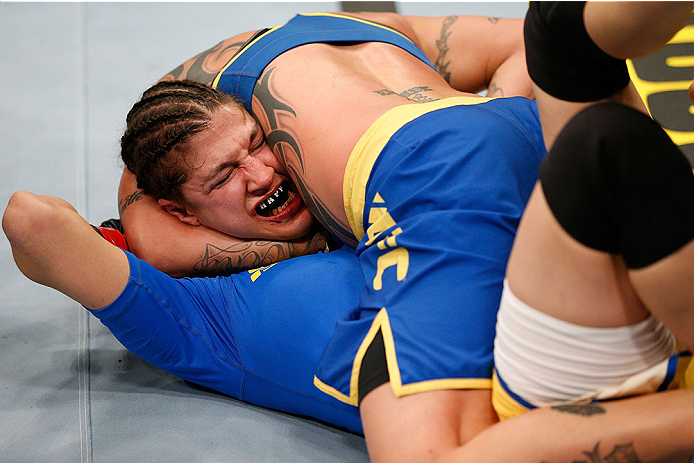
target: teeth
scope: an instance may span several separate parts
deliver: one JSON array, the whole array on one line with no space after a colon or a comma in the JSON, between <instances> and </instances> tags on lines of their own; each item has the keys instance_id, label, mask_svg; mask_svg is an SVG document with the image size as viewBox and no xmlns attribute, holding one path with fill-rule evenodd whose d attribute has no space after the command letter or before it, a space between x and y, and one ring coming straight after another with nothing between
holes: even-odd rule
<instances>
[{"instance_id":1,"label":"teeth","mask_svg":"<svg viewBox=\"0 0 694 463\"><path fill-rule=\"evenodd\" d=\"M260 213L262 210L262 216L269 217L276 215L283 211L287 206L297 196L292 190L288 190L281 184L274 193L263 201L257 208ZM278 204L276 208L272 208L273 203L279 203L283 203L280 205Z\"/></svg>"},{"instance_id":2,"label":"teeth","mask_svg":"<svg viewBox=\"0 0 694 463\"><path fill-rule=\"evenodd\" d=\"M288 198L286 202L278 208L272 210L271 213L273 216L278 214L288 207L288 204L294 199L295 195L291 190L288 194Z\"/></svg>"}]
</instances>

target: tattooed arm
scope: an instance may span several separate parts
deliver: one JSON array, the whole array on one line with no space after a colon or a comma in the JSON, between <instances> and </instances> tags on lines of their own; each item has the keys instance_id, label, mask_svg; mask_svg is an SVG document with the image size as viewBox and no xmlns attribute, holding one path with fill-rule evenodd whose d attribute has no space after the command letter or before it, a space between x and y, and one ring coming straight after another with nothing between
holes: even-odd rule
<instances>
[{"instance_id":1,"label":"tattooed arm","mask_svg":"<svg viewBox=\"0 0 694 463\"><path fill-rule=\"evenodd\" d=\"M128 243L132 252L158 269L174 277L222 275L258 267L290 258L325 250L328 245L322 233L316 231L301 239L290 242L252 241L238 239L202 226L196 227L185 224L161 209L155 200L136 188L134 176L126 171L123 175L119 189L119 211Z\"/></svg>"},{"instance_id":2,"label":"tattooed arm","mask_svg":"<svg viewBox=\"0 0 694 463\"><path fill-rule=\"evenodd\" d=\"M652 394L629 399L597 404L536 409L494 425L481 433L453 454L445 461L498 461L599 463L638 462L663 462L684 461L694 453L694 390L689 389Z\"/></svg>"}]
</instances>

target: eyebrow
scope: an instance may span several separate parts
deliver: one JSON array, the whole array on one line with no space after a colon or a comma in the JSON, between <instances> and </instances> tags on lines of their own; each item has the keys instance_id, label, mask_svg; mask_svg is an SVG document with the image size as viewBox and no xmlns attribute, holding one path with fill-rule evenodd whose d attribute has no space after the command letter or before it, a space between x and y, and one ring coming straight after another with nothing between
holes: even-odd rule
<instances>
[{"instance_id":1,"label":"eyebrow","mask_svg":"<svg viewBox=\"0 0 694 463\"><path fill-rule=\"evenodd\" d=\"M226 161L216 166L203 180L203 185L206 185L214 179L224 170L231 166L235 166L235 161ZM250 140L250 144L252 145L259 131L261 130L259 124L256 123L253 128L251 132Z\"/></svg>"},{"instance_id":2,"label":"eyebrow","mask_svg":"<svg viewBox=\"0 0 694 463\"><path fill-rule=\"evenodd\" d=\"M211 173L206 176L203 180L203 185L206 185L217 177L221 172L229 167L233 166L236 163L232 161L226 161L216 166Z\"/></svg>"}]
</instances>

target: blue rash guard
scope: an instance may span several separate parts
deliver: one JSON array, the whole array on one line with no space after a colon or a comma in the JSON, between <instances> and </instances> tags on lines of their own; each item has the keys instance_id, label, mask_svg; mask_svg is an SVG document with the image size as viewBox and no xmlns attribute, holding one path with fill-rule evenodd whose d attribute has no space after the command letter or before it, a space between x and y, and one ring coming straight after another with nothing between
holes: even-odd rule
<instances>
[{"instance_id":1,"label":"blue rash guard","mask_svg":"<svg viewBox=\"0 0 694 463\"><path fill-rule=\"evenodd\" d=\"M126 348L139 357L176 376L253 404L299 415L308 416L361 434L361 421L357 410L325 395L315 388L312 381L317 364L338 319L345 311L357 305L359 290L364 284L352 249L345 247L334 252L295 258L255 270L225 277L173 279L127 252L131 273L126 287L116 301L101 310L92 311Z\"/></svg>"}]
</instances>

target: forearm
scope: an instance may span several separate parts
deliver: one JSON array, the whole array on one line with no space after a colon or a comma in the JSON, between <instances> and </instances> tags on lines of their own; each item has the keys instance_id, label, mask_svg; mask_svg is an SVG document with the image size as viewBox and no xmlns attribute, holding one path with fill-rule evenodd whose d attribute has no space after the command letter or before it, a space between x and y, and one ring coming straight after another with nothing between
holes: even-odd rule
<instances>
[{"instance_id":1,"label":"forearm","mask_svg":"<svg viewBox=\"0 0 694 463\"><path fill-rule=\"evenodd\" d=\"M119 189L119 210L126 238L132 252L158 269L174 277L221 275L259 267L290 258L326 250L326 241L322 234L314 232L304 238L289 242L276 242L260 240L241 240L202 226L197 227L185 224L162 209L155 200L138 189L132 173L124 172Z\"/></svg>"},{"instance_id":2,"label":"forearm","mask_svg":"<svg viewBox=\"0 0 694 463\"><path fill-rule=\"evenodd\" d=\"M535 461L539 462L586 461L620 461L663 462L684 461L694 453L694 390L682 390L655 394L601 404L537 409L490 427L444 460L448 462L466 461Z\"/></svg>"},{"instance_id":3,"label":"forearm","mask_svg":"<svg viewBox=\"0 0 694 463\"><path fill-rule=\"evenodd\" d=\"M72 206L60 198L36 195L26 192L17 192L12 196L3 216L3 229L11 245L15 261L19 269L31 280L58 290L91 309L102 308L115 300L127 283L129 268L126 256L118 249L100 237Z\"/></svg>"}]
</instances>

